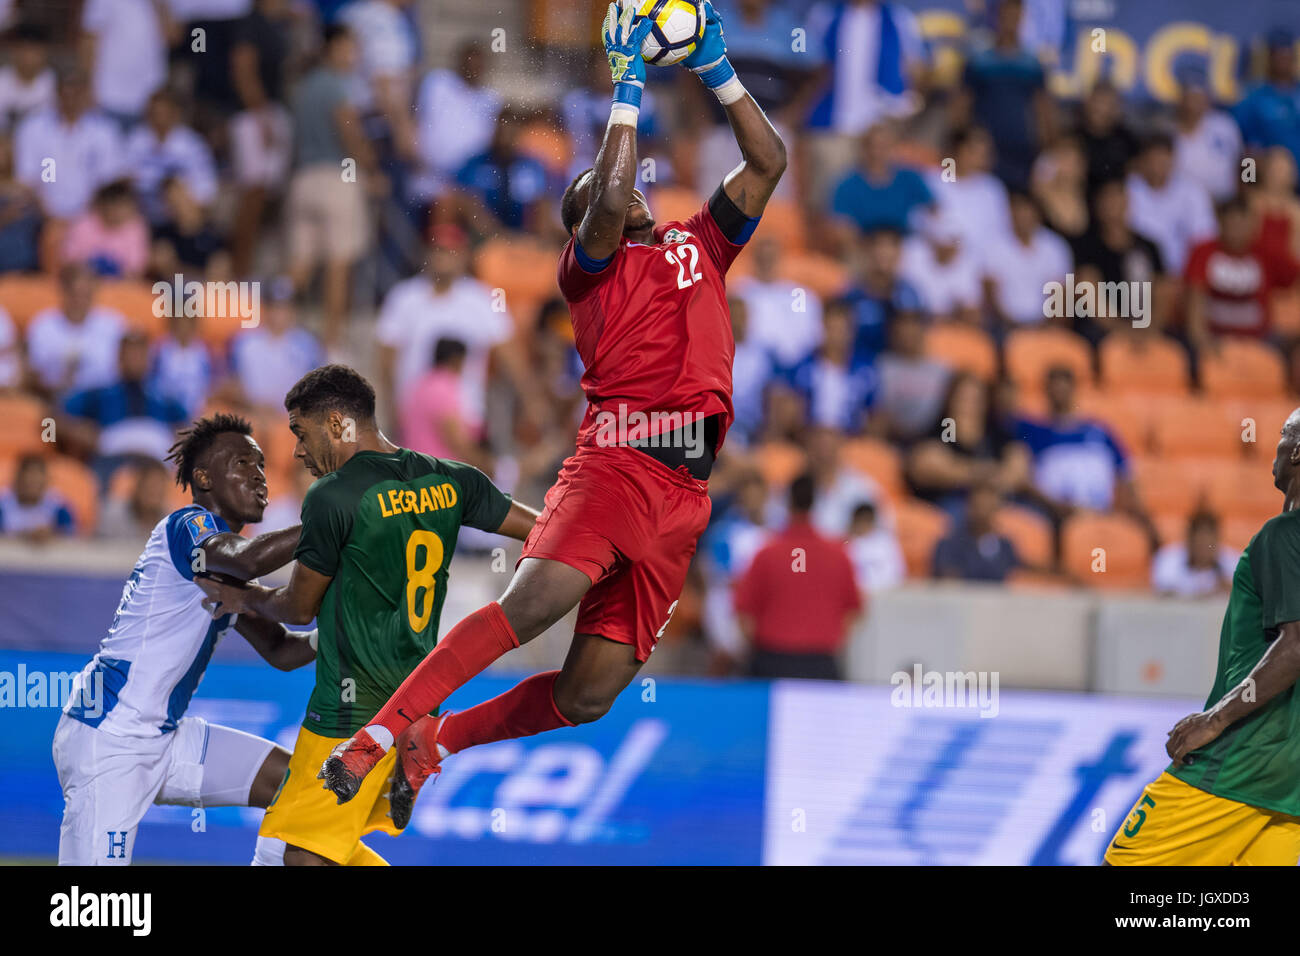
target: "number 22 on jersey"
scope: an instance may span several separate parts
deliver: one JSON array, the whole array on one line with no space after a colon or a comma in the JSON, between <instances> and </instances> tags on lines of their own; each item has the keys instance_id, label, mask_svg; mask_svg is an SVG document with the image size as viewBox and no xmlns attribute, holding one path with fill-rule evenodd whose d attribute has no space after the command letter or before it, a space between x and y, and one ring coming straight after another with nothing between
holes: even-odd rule
<instances>
[{"instance_id":1,"label":"number 22 on jersey","mask_svg":"<svg viewBox=\"0 0 1300 956\"><path fill-rule=\"evenodd\" d=\"M689 288L696 282L702 280L703 274L697 269L699 256L698 248L692 243L686 243L679 246L676 250L670 249L666 250L664 254L667 261L678 268L677 284L679 289Z\"/></svg>"}]
</instances>

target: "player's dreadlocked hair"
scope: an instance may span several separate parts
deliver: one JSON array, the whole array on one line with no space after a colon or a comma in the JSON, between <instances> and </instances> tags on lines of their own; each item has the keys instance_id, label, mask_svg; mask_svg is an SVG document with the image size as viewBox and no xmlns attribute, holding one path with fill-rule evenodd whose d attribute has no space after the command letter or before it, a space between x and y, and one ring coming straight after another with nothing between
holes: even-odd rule
<instances>
[{"instance_id":1,"label":"player's dreadlocked hair","mask_svg":"<svg viewBox=\"0 0 1300 956\"><path fill-rule=\"evenodd\" d=\"M561 213L562 225L566 234L571 234L574 227L579 224L584 211L578 208L577 195L577 186L583 178L593 171L594 167L589 167L577 175L569 185L563 194L561 202Z\"/></svg>"},{"instance_id":2,"label":"player's dreadlocked hair","mask_svg":"<svg viewBox=\"0 0 1300 956\"><path fill-rule=\"evenodd\" d=\"M217 414L196 420L192 426L179 432L177 440L170 449L166 460L176 464L176 482L183 489L188 490L192 483L194 469L219 435L231 432L251 437L253 429L248 421L238 416L225 413Z\"/></svg>"}]
</instances>

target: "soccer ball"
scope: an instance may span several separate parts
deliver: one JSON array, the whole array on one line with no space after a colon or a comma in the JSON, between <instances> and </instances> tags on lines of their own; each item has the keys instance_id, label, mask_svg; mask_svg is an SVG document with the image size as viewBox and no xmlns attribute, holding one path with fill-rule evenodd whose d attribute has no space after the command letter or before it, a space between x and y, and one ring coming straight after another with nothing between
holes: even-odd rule
<instances>
[{"instance_id":1,"label":"soccer ball","mask_svg":"<svg viewBox=\"0 0 1300 956\"><path fill-rule=\"evenodd\" d=\"M645 62L657 66L669 66L677 63L692 53L705 28L705 19L702 0L642 0L638 9L638 15L652 19L653 25L643 42L641 53Z\"/></svg>"}]
</instances>

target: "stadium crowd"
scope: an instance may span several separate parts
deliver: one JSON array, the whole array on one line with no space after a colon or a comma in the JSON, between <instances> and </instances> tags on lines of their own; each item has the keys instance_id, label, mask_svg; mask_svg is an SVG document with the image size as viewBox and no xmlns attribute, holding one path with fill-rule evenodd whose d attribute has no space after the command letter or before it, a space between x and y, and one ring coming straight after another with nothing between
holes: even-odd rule
<instances>
[{"instance_id":1,"label":"stadium crowd","mask_svg":"<svg viewBox=\"0 0 1300 956\"><path fill-rule=\"evenodd\" d=\"M730 281L737 421L710 484L715 513L672 628L706 637L719 671L734 666L748 640L773 653L826 653L871 594L911 578L962 579L1025 586L1147 587L1179 596L1223 592L1249 535L1279 506L1266 474L1274 435L1300 388L1300 199L1300 89L1294 36L1278 26L1261 35L1239 103L1215 103L1206 74L1184 69L1171 105L1126 98L1104 71L1080 99L1051 92L1065 2L970 4L962 69L946 83L908 5L870 0L718 0L731 62L788 143L792 166ZM161 462L177 428L207 409L230 408L253 417L268 458L273 506L263 527L292 524L310 477L294 461L281 398L298 376L330 359L359 366L376 382L388 434L416 450L475 463L523 500L538 504L571 446L583 406L568 314L554 284L562 190L592 160L608 115L608 72L593 40L603 5L590 2L590 24L538 33L525 55L520 40L469 39L429 70L418 0L6 0L0 87L0 487L0 533L38 540L64 533L139 540L179 499ZM640 116L642 187L659 222L687 217L739 159L720 111L685 70L652 70ZM793 540L842 555L854 585L809 638L787 633L809 596L762 584L773 541L788 554ZM255 328L231 314L159 314L153 283L254 283L260 301Z\"/></svg>"}]
</instances>

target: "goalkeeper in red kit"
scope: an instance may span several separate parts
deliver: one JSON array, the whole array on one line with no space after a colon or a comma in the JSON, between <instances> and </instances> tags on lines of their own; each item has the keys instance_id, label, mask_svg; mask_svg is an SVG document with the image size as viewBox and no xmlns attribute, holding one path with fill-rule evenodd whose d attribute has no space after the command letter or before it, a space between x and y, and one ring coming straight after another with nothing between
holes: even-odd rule
<instances>
[{"instance_id":1,"label":"goalkeeper in red kit","mask_svg":"<svg viewBox=\"0 0 1300 956\"><path fill-rule=\"evenodd\" d=\"M418 788L448 754L491 741L527 736L601 718L645 662L670 619L710 509L706 479L733 417L731 368L734 345L723 277L751 235L787 164L783 142L727 61L721 20L706 1L706 32L683 65L695 72L723 105L743 158L699 211L684 221L656 225L644 196L634 185L637 172L636 125L646 69L638 52L650 22L635 16L634 4L624 0L610 8L602 30L615 88L610 120L594 166L574 179L563 196L561 215L570 238L559 259L558 284L571 310L577 348L586 368L581 384L590 403L573 454L564 465L526 542L516 572L501 598L465 618L447 633L367 726L329 755L320 776L343 803L395 742L399 751L390 794L394 822L405 826ZM579 609L573 640L562 669L532 676L492 700L460 712L430 716L453 691L507 652L544 632L577 605Z\"/></svg>"}]
</instances>

